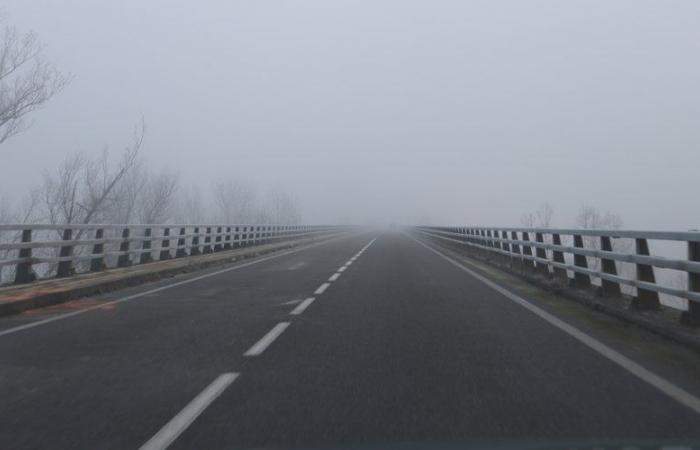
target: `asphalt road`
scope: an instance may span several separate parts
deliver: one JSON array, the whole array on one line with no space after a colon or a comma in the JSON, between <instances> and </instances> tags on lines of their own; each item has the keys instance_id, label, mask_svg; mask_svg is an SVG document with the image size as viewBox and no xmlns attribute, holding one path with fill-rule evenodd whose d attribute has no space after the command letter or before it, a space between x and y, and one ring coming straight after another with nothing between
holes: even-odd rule
<instances>
[{"instance_id":1,"label":"asphalt road","mask_svg":"<svg viewBox=\"0 0 700 450\"><path fill-rule=\"evenodd\" d=\"M97 304L103 307L65 318L59 308L0 321L0 449L45 448L87 449L178 448L318 447L412 442L427 449L439 443L510 442L625 439L700 439L700 412L652 383L539 316L400 232L356 233L303 249L250 262L236 268L189 275L78 303L73 308ZM132 295L127 301L109 303Z\"/></svg>"}]
</instances>

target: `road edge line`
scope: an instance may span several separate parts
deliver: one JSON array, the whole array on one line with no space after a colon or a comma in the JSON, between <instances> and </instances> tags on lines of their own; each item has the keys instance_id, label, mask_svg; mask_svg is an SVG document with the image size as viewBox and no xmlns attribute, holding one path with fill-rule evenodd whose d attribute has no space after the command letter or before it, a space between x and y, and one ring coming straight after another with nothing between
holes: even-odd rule
<instances>
[{"instance_id":1,"label":"road edge line","mask_svg":"<svg viewBox=\"0 0 700 450\"><path fill-rule=\"evenodd\" d=\"M409 236L414 241L478 280L489 287L567 334L648 384L656 388L672 399L700 414L700 398L696 397L689 392L647 369L624 355L555 316L496 283L437 250L431 246L413 237Z\"/></svg>"}]
</instances>

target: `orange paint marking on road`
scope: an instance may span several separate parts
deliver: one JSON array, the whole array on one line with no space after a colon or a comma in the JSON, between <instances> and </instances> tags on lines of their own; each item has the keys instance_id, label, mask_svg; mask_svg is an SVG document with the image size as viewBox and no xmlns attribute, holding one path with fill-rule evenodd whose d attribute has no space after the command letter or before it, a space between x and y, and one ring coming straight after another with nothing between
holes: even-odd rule
<instances>
[{"instance_id":1,"label":"orange paint marking on road","mask_svg":"<svg viewBox=\"0 0 700 450\"><path fill-rule=\"evenodd\" d=\"M90 307L95 307L96 309L111 310L115 309L117 305L115 304L111 304L101 305L102 301L88 298L87 298L70 301L55 305L32 309L21 313L23 315L41 315L49 313L72 311L78 309L82 309Z\"/></svg>"}]
</instances>

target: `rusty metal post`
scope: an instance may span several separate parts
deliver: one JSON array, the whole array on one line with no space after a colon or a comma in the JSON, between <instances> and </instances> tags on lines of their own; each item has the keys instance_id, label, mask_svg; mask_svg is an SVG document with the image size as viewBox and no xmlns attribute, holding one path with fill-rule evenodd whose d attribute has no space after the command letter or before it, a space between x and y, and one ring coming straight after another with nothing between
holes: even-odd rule
<instances>
[{"instance_id":1,"label":"rusty metal post","mask_svg":"<svg viewBox=\"0 0 700 450\"><path fill-rule=\"evenodd\" d=\"M72 259L65 261L59 261L57 269L57 277L66 277L70 276L74 274L73 261ZM62 257L72 257L73 251L73 245L69 245L60 247L59 256ZM72 240L72 229L63 229L62 241L68 241Z\"/></svg>"},{"instance_id":2,"label":"rusty metal post","mask_svg":"<svg viewBox=\"0 0 700 450\"><path fill-rule=\"evenodd\" d=\"M170 238L170 227L164 227L162 234L161 246L161 250L159 254L159 261L163 261L166 260L171 259Z\"/></svg>"},{"instance_id":3,"label":"rusty metal post","mask_svg":"<svg viewBox=\"0 0 700 450\"><path fill-rule=\"evenodd\" d=\"M144 229L144 238L142 241L142 250L149 250L141 253L139 260L140 264L148 263L153 261L152 255L150 249L151 251L151 238L152 230L149 226L149 228Z\"/></svg>"},{"instance_id":4,"label":"rusty metal post","mask_svg":"<svg viewBox=\"0 0 700 450\"><path fill-rule=\"evenodd\" d=\"M621 297L621 291L620 284L616 282L604 279L601 279L601 285L602 295L609 297ZM601 268L603 273L614 275L617 275L616 264L614 260L606 258L601 258ZM601 251L613 252L611 239L609 236L601 236L600 239Z\"/></svg>"},{"instance_id":5,"label":"rusty metal post","mask_svg":"<svg viewBox=\"0 0 700 450\"><path fill-rule=\"evenodd\" d=\"M587 274L581 273L574 271L574 286L578 288L590 288L591 284L590 276ZM585 255L581 255L574 253L574 266L588 269L587 259ZM583 239L581 235L573 235L574 243L574 247L584 249Z\"/></svg>"},{"instance_id":6,"label":"rusty metal post","mask_svg":"<svg viewBox=\"0 0 700 450\"><path fill-rule=\"evenodd\" d=\"M104 243L98 242L93 245L93 250L92 252L95 257L91 259L90 270L94 272L100 271L106 269L106 266L104 260ZM100 240L104 238L104 229L97 229L95 232L95 239Z\"/></svg>"},{"instance_id":7,"label":"rusty metal post","mask_svg":"<svg viewBox=\"0 0 700 450\"><path fill-rule=\"evenodd\" d=\"M632 304L633 307L641 309L659 309L660 307L659 297L657 292L639 288L637 288L637 296L633 299ZM655 277L652 265L636 264L636 268L637 280L646 282L655 283ZM636 238L635 243L636 251L637 255L642 255L647 256L650 254L647 240L642 238Z\"/></svg>"},{"instance_id":8,"label":"rusty metal post","mask_svg":"<svg viewBox=\"0 0 700 450\"><path fill-rule=\"evenodd\" d=\"M569 282L568 275L566 269L560 268L553 265L553 270L554 278L559 281L565 286L568 286ZM563 252L559 250L553 250L553 261L561 264L565 264L565 258ZM561 238L558 233L553 233L552 236L553 245L560 246L562 245Z\"/></svg>"},{"instance_id":9,"label":"rusty metal post","mask_svg":"<svg viewBox=\"0 0 700 450\"><path fill-rule=\"evenodd\" d=\"M688 310L683 312L681 318L682 323L693 326L700 326L700 303L688 299ZM694 241L688 241L688 261L700 262L700 242ZM696 273L688 272L688 291L693 292L700 292L700 274Z\"/></svg>"},{"instance_id":10,"label":"rusty metal post","mask_svg":"<svg viewBox=\"0 0 700 450\"><path fill-rule=\"evenodd\" d=\"M550 272L548 266L548 264L537 261L535 265L537 270L537 271L546 277L550 277ZM547 256L546 249L539 247L535 247L535 253L536 257L542 259L547 260ZM535 232L535 239L537 243L544 244L543 233L539 232Z\"/></svg>"},{"instance_id":11,"label":"rusty metal post","mask_svg":"<svg viewBox=\"0 0 700 450\"><path fill-rule=\"evenodd\" d=\"M129 252L130 246L130 230L128 227L123 229L122 236L123 239L120 245L120 252L125 252L119 255L118 260L117 267L127 267L132 264Z\"/></svg>"},{"instance_id":12,"label":"rusty metal post","mask_svg":"<svg viewBox=\"0 0 700 450\"><path fill-rule=\"evenodd\" d=\"M21 262L17 264L15 272L15 278L14 283L17 284L30 283L36 280L36 276L32 268L32 264L31 260L26 262ZM32 229L22 229L21 243L30 243L32 240ZM31 258L32 254L32 249L29 247L20 249L18 256L20 258Z\"/></svg>"}]
</instances>

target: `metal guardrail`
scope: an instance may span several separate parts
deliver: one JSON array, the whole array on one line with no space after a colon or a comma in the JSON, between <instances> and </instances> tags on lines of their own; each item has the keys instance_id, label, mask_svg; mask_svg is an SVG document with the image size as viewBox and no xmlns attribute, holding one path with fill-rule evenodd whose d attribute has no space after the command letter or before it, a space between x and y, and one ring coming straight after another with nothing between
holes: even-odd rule
<instances>
[{"instance_id":1,"label":"metal guardrail","mask_svg":"<svg viewBox=\"0 0 700 450\"><path fill-rule=\"evenodd\" d=\"M150 225L146 224L132 224L118 225L96 224L80 225L10 224L0 226L0 235L10 239L0 243L0 271L8 268L13 272L10 281L17 284L34 282L38 277L35 266L44 265L43 277L68 277L80 272L99 271L112 267L123 267L155 261L211 253L224 250L340 231L346 227L332 226L238 224L233 225L169 224Z\"/></svg>"},{"instance_id":2,"label":"metal guardrail","mask_svg":"<svg viewBox=\"0 0 700 450\"><path fill-rule=\"evenodd\" d=\"M604 297L622 297L621 285L636 288L636 294L632 299L631 306L640 309L660 309L659 293L688 300L687 310L682 313L681 319L683 323L700 325L700 232L635 231L631 230L554 229L538 228L430 227L424 226L414 228L424 235L462 245L477 252L481 256L489 260L500 258L499 262L513 268L550 278L564 285L579 288L591 288L593 279L600 279L599 291ZM673 259L650 255L648 240L682 242L687 248L687 259ZM663 285L657 282L655 269L669 269L687 273L687 288L681 288ZM629 239L634 241L634 251L615 251L615 240ZM623 276L617 272L619 263L634 264L635 277ZM562 237L572 241L573 245L562 245ZM597 261L596 268L591 268L589 261Z\"/></svg>"}]
</instances>

